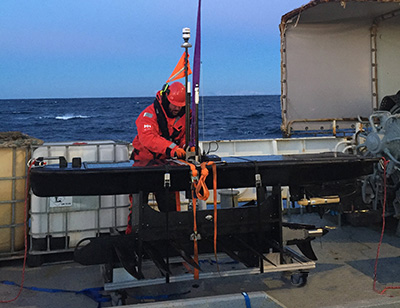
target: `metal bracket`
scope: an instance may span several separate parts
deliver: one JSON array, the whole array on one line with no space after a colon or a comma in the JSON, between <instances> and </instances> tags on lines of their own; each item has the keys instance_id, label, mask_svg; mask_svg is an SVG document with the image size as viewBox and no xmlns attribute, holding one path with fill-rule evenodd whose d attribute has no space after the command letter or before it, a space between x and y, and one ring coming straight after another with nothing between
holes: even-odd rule
<instances>
[{"instance_id":1,"label":"metal bracket","mask_svg":"<svg viewBox=\"0 0 400 308\"><path fill-rule=\"evenodd\" d=\"M170 172L169 174L168 172L164 174L164 188L170 188L171 186Z\"/></svg>"},{"instance_id":2,"label":"metal bracket","mask_svg":"<svg viewBox=\"0 0 400 308\"><path fill-rule=\"evenodd\" d=\"M68 163L65 157L64 156L60 156L58 157L39 157L35 159L34 158L35 164L35 166L43 166L47 164L45 161L46 160L59 160L59 168L66 168L68 165Z\"/></svg>"},{"instance_id":3,"label":"metal bracket","mask_svg":"<svg viewBox=\"0 0 400 308\"><path fill-rule=\"evenodd\" d=\"M197 233L192 233L190 236L190 240L194 241L195 240L201 240L201 236L200 233L199 233L195 232Z\"/></svg>"},{"instance_id":4,"label":"metal bracket","mask_svg":"<svg viewBox=\"0 0 400 308\"><path fill-rule=\"evenodd\" d=\"M262 186L262 183L261 176L258 172L256 175L255 173L255 186L258 188Z\"/></svg>"}]
</instances>

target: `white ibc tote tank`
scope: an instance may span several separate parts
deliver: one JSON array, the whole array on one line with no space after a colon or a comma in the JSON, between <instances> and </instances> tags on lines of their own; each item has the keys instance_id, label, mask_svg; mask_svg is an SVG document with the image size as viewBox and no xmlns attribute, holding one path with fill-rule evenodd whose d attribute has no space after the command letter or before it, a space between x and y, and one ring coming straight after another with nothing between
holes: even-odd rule
<instances>
[{"instance_id":1,"label":"white ibc tote tank","mask_svg":"<svg viewBox=\"0 0 400 308\"><path fill-rule=\"evenodd\" d=\"M63 251L74 248L79 241L85 238L110 233L110 228L123 232L127 225L127 220L129 201L128 195L93 196L39 197L32 194L31 199L30 222L30 235L31 239L30 254ZM103 141L65 142L46 143L34 150L32 157L55 157L64 156L69 163L75 157L80 157L83 162L120 162L129 160L129 144L116 142L111 140Z\"/></svg>"}]
</instances>

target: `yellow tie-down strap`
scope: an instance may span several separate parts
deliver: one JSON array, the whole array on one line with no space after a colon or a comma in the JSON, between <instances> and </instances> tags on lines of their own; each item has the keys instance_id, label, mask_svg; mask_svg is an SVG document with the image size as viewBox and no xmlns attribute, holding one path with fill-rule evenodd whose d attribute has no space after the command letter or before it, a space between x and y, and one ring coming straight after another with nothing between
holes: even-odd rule
<instances>
[{"instance_id":1,"label":"yellow tie-down strap","mask_svg":"<svg viewBox=\"0 0 400 308\"><path fill-rule=\"evenodd\" d=\"M321 205L326 204L339 203L340 201L340 200L339 196L329 196L325 197L318 197L307 199L304 198L298 201L298 204L302 206L315 205Z\"/></svg>"}]
</instances>

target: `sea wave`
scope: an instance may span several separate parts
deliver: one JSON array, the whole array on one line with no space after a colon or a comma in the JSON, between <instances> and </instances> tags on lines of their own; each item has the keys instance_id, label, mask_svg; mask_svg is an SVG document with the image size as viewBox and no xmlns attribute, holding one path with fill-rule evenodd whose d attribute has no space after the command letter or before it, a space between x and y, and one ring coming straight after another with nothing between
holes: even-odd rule
<instances>
[{"instance_id":1,"label":"sea wave","mask_svg":"<svg viewBox=\"0 0 400 308\"><path fill-rule=\"evenodd\" d=\"M63 120L80 119L86 119L91 117L89 116L81 115L65 114L67 115L57 116L56 115L55 119L59 120Z\"/></svg>"},{"instance_id":2,"label":"sea wave","mask_svg":"<svg viewBox=\"0 0 400 308\"><path fill-rule=\"evenodd\" d=\"M19 130L33 137L47 141L108 140L106 139L131 141L137 133L135 121L144 108L152 102L154 98L144 97L142 98L88 98L58 99L14 100L8 101L0 100L0 131L6 131ZM223 97L211 96L202 98L202 104L199 114L199 135L201 140L225 140L271 138L280 137L281 114L279 96L229 96Z\"/></svg>"}]
</instances>

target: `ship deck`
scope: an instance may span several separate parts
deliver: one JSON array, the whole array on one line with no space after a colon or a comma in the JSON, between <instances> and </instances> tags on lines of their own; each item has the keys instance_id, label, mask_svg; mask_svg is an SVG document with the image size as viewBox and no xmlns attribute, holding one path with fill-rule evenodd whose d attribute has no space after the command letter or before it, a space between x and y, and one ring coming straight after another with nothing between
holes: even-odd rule
<instances>
[{"instance_id":1,"label":"ship deck","mask_svg":"<svg viewBox=\"0 0 400 308\"><path fill-rule=\"evenodd\" d=\"M326 214L322 219L314 213L284 215L286 221L315 224L317 226L329 226L333 227L329 233L323 237L313 241L313 247L318 259L315 269L310 271L307 284L302 287L296 287L291 284L290 277L281 272L256 275L229 277L192 281L188 281L127 289L128 305L160 307L188 307L196 300L196 307L219 307L216 302L210 304L211 300L218 301L236 298L244 306L244 299L240 292L247 292L256 308L261 294L266 294L270 307L400 307L400 290L388 290L383 296L373 290L373 278L375 259L381 232L380 227L375 225L369 227L353 226L345 222L339 227L335 217ZM99 266L83 266L70 261L61 263L46 263L39 267L26 269L24 286L28 287L47 288L78 291L86 288L103 287L104 283ZM396 234L396 224L391 225L388 220L380 251L376 288L382 291L385 287L400 285L400 242ZM17 300L8 304L8 307L97 307L98 303L83 294L65 293L48 293L25 289ZM12 281L17 283L21 282L22 260L4 261L0 269L2 280ZM2 284L0 288L0 300L13 298L18 292L18 287ZM110 307L111 303L102 303L102 307ZM161 302L154 302L158 298ZM164 301L169 297L168 303Z\"/></svg>"}]
</instances>

